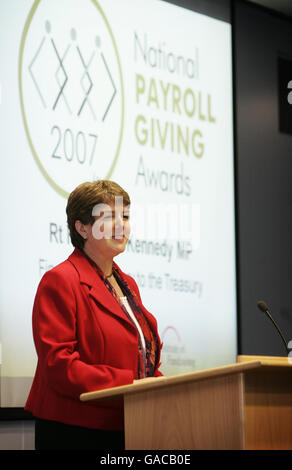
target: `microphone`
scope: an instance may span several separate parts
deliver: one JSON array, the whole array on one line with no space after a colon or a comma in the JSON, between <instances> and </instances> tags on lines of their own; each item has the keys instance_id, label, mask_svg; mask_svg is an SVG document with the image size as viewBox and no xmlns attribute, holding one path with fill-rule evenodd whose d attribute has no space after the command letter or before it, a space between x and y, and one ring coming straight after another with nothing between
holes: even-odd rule
<instances>
[{"instance_id":1,"label":"microphone","mask_svg":"<svg viewBox=\"0 0 292 470\"><path fill-rule=\"evenodd\" d=\"M277 330L285 346L286 351L289 356L290 351L287 345L287 343L280 329L272 317L269 311L267 304L263 301L258 301L257 304L258 308L264 313L267 315L267 316L271 321Z\"/></svg>"}]
</instances>

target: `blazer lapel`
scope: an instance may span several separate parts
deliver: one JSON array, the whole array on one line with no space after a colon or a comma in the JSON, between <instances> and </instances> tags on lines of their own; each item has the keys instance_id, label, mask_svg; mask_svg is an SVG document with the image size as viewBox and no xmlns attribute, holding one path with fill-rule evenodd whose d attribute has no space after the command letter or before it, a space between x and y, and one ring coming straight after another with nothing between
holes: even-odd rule
<instances>
[{"instance_id":1,"label":"blazer lapel","mask_svg":"<svg viewBox=\"0 0 292 470\"><path fill-rule=\"evenodd\" d=\"M107 310L111 313L117 316L122 320L134 327L132 323L126 316L117 301L113 296L105 285L100 277L83 254L79 249L75 249L73 253L69 256L68 260L72 263L78 272L80 277L80 283L87 284L90 288L89 295L94 298L96 302L100 304Z\"/></svg>"}]
</instances>

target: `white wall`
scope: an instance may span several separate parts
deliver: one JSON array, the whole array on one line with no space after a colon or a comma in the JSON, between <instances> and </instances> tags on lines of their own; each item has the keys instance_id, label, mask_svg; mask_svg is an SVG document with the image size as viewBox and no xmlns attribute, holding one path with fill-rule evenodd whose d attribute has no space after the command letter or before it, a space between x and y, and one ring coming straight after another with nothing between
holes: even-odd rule
<instances>
[{"instance_id":1,"label":"white wall","mask_svg":"<svg viewBox=\"0 0 292 470\"><path fill-rule=\"evenodd\" d=\"M34 450L34 421L0 421L0 450Z\"/></svg>"}]
</instances>

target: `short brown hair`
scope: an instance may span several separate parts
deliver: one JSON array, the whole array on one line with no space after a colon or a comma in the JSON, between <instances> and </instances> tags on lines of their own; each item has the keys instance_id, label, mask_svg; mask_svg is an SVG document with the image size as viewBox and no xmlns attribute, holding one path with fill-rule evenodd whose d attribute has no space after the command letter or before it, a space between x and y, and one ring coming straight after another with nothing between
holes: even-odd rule
<instances>
[{"instance_id":1,"label":"short brown hair","mask_svg":"<svg viewBox=\"0 0 292 470\"><path fill-rule=\"evenodd\" d=\"M85 241L80 234L76 231L75 224L76 220L80 220L84 224L93 224L95 220L92 211L96 204L104 203L107 204L115 202L115 197L122 196L124 205L130 205L130 198L127 192L119 185L113 181L105 180L99 180L92 182L86 182L81 184L71 192L68 199L66 208L68 229L69 229L71 241L74 246L80 249L83 249Z\"/></svg>"}]
</instances>

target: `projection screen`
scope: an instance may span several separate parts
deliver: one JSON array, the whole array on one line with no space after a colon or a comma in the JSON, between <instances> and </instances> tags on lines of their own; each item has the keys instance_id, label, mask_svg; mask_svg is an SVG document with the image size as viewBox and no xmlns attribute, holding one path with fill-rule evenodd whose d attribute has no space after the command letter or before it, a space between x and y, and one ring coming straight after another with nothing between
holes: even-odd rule
<instances>
[{"instance_id":1,"label":"projection screen","mask_svg":"<svg viewBox=\"0 0 292 470\"><path fill-rule=\"evenodd\" d=\"M22 407L26 400L36 365L36 356L32 337L31 314L36 288L45 272L68 257L73 250L68 234L65 211L68 195L80 182L111 178L125 188L131 196L131 236L126 251L115 260L121 268L137 280L145 307L156 316L163 345L161 370L168 376L227 364L236 361L236 273L235 250L231 25L223 21L157 0L11 0L0 4L1 122L1 201L2 223L0 250L1 407Z\"/></svg>"}]
</instances>

